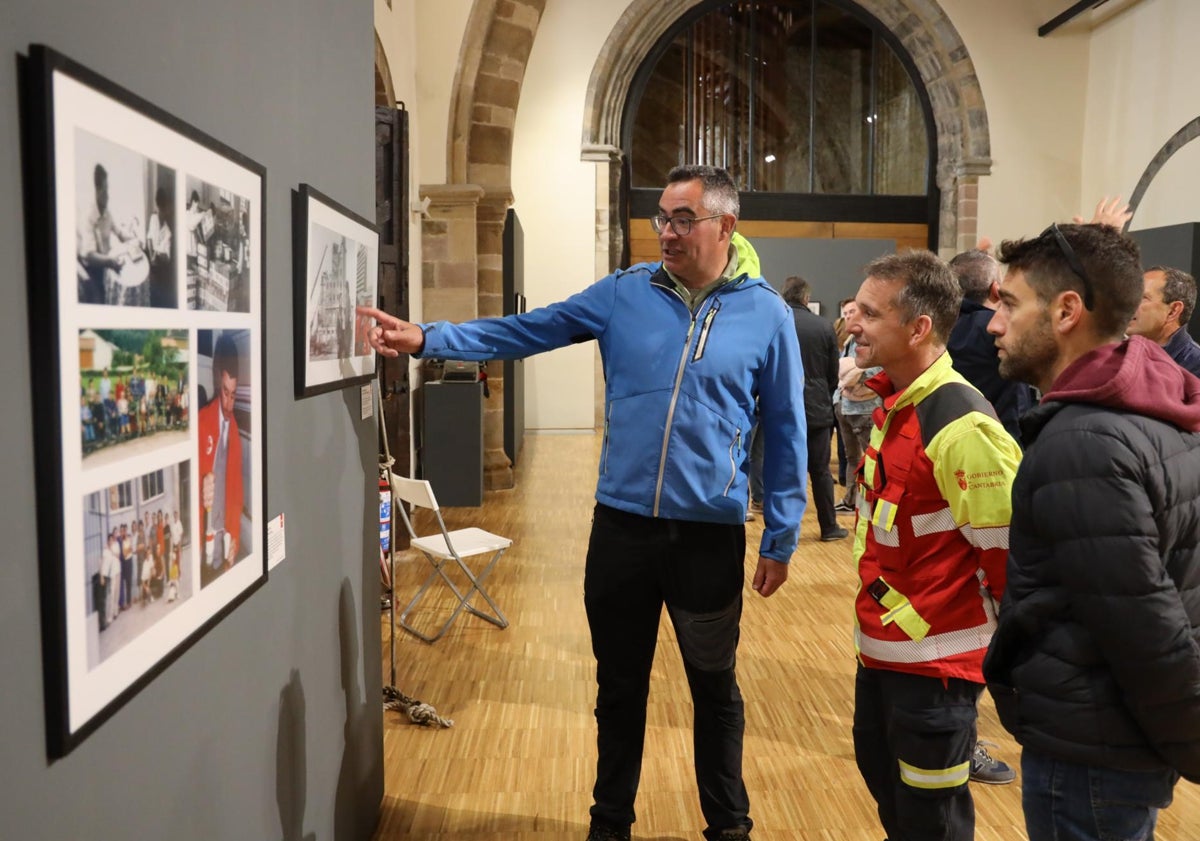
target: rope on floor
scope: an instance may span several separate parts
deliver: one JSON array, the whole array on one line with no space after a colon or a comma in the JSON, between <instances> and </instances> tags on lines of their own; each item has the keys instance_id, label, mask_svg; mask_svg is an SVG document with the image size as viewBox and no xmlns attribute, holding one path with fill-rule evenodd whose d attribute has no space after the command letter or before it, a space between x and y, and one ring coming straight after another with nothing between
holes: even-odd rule
<instances>
[{"instance_id":1,"label":"rope on floor","mask_svg":"<svg viewBox=\"0 0 1200 841\"><path fill-rule=\"evenodd\" d=\"M423 726L448 728L453 726L453 721L439 715L433 706L408 696L401 692L393 686L383 686L384 709L406 713L411 722Z\"/></svg>"}]
</instances>

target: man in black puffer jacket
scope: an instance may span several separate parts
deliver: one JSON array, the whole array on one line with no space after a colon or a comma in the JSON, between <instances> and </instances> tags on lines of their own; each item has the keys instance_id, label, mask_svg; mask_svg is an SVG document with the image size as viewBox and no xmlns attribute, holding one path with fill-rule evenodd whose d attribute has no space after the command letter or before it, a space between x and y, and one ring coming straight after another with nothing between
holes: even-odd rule
<instances>
[{"instance_id":1,"label":"man in black puffer jacket","mask_svg":"<svg viewBox=\"0 0 1200 841\"><path fill-rule=\"evenodd\" d=\"M1033 384L1044 393L1043 400L1021 419L1026 451L1014 484L1007 587L983 671L1002 721L1022 745L1023 806L1030 840L1152 839L1158 810L1168 805L1179 776L1200 782L1200 382L1177 365L1158 345L1137 335L1122 342L1122 334L1143 293L1137 246L1114 229L1098 225L1052 226L1037 239L1002 243L999 260L1007 266L999 308L989 327L999 349L1001 375Z\"/></svg>"}]
</instances>

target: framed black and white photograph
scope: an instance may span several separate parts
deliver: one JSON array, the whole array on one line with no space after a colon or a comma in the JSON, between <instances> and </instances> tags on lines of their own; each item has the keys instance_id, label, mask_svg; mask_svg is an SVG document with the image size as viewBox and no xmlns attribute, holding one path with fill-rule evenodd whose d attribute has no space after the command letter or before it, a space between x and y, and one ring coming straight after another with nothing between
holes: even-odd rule
<instances>
[{"instance_id":1,"label":"framed black and white photograph","mask_svg":"<svg viewBox=\"0 0 1200 841\"><path fill-rule=\"evenodd\" d=\"M37 482L39 551L48 750L53 758L69 752L266 580L264 499L263 286L265 168L155 105L49 48L34 44L22 65L22 117Z\"/></svg>"},{"instance_id":2,"label":"framed black and white photograph","mask_svg":"<svg viewBox=\"0 0 1200 841\"><path fill-rule=\"evenodd\" d=\"M355 317L355 306L377 304L378 238L376 226L304 183L293 194L294 303L295 331L295 392L299 398L367 382L375 376L376 356L366 336L367 326Z\"/></svg>"}]
</instances>

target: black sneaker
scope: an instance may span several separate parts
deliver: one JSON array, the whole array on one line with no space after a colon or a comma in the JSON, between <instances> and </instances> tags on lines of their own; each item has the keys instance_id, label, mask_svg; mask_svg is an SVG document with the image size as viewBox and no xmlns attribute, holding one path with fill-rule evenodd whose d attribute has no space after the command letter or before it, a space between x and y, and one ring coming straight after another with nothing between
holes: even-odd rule
<instances>
[{"instance_id":1,"label":"black sneaker","mask_svg":"<svg viewBox=\"0 0 1200 841\"><path fill-rule=\"evenodd\" d=\"M721 831L717 836L717 841L750 841L749 829L741 827L728 828Z\"/></svg>"},{"instance_id":2,"label":"black sneaker","mask_svg":"<svg viewBox=\"0 0 1200 841\"><path fill-rule=\"evenodd\" d=\"M835 529L821 535L820 540L824 542L829 542L843 539L848 536L849 533L847 529L839 526Z\"/></svg>"},{"instance_id":3,"label":"black sneaker","mask_svg":"<svg viewBox=\"0 0 1200 841\"><path fill-rule=\"evenodd\" d=\"M994 743L983 741L978 741L971 757L970 774L970 781L988 784L1001 785L1008 784L1014 781L1016 775L1014 770L1007 764L990 756L985 746L997 747Z\"/></svg>"},{"instance_id":4,"label":"black sneaker","mask_svg":"<svg viewBox=\"0 0 1200 841\"><path fill-rule=\"evenodd\" d=\"M586 841L630 841L631 837L630 829L627 827L623 829L612 825L597 821L592 821Z\"/></svg>"},{"instance_id":5,"label":"black sneaker","mask_svg":"<svg viewBox=\"0 0 1200 841\"><path fill-rule=\"evenodd\" d=\"M855 507L847 502L843 501L836 504L834 507L835 512L842 513L852 513L855 511Z\"/></svg>"}]
</instances>

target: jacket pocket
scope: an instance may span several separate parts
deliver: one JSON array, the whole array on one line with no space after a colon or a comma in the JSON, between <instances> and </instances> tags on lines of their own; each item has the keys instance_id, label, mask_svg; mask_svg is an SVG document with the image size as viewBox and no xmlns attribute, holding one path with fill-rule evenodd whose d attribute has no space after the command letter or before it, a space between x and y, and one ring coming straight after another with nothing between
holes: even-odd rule
<instances>
[{"instance_id":1,"label":"jacket pocket","mask_svg":"<svg viewBox=\"0 0 1200 841\"><path fill-rule=\"evenodd\" d=\"M610 402L606 414L604 426L601 458L600 463L600 476L607 475L609 451L611 443L611 425L614 408L614 404Z\"/></svg>"}]
</instances>

